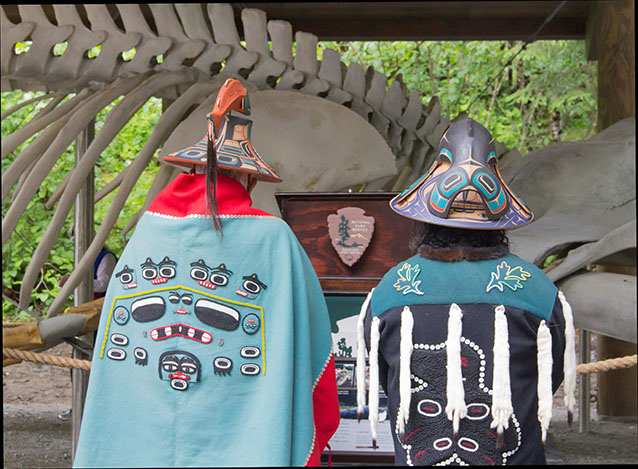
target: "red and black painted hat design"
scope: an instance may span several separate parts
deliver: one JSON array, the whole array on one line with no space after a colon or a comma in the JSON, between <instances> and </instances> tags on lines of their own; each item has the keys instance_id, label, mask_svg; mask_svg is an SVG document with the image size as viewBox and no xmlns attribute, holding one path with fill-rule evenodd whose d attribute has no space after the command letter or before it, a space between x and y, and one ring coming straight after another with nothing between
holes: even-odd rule
<instances>
[{"instance_id":1,"label":"red and black painted hat design","mask_svg":"<svg viewBox=\"0 0 638 469\"><path fill-rule=\"evenodd\" d=\"M479 123L469 118L454 123L443 136L440 143L438 157L428 172L390 202L391 209L403 216L432 224L461 228L480 229L509 229L522 226L533 221L533 214L505 183L498 169L494 140L488 130Z\"/></svg>"},{"instance_id":2,"label":"red and black painted hat design","mask_svg":"<svg viewBox=\"0 0 638 469\"><path fill-rule=\"evenodd\" d=\"M252 120L231 115L230 112L234 110L250 116L250 102L245 89L239 80L231 79L226 80L219 92L212 112L207 115L207 136L197 143L163 157L164 161L182 166L191 167L198 165L206 165L207 157L208 139L214 142L218 168L248 173L257 179L269 182L278 182L282 181L272 169L263 160L252 145L251 136Z\"/></svg>"}]
</instances>

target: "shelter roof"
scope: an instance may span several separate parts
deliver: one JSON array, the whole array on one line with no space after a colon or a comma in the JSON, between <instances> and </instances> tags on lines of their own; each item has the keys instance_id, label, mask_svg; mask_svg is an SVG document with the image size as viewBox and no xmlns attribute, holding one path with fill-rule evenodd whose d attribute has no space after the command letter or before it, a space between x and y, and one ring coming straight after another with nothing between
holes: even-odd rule
<instances>
[{"instance_id":1,"label":"shelter roof","mask_svg":"<svg viewBox=\"0 0 638 469\"><path fill-rule=\"evenodd\" d=\"M253 8L263 10L269 19L289 21L295 30L313 33L321 40L524 40L534 33L561 2L557 1L509 1L438 1L416 2L293 2L271 3L231 3L235 12L236 22L242 36L240 14L242 8ZM587 19L592 1L569 0L565 3L550 23L545 26L537 39L584 39ZM19 22L20 18L17 5L2 5L13 24ZM49 5L43 5L50 19L54 19L53 8ZM112 4L107 5L117 21L117 8ZM150 9L143 7L146 17L151 16ZM86 17L83 7L79 6L81 16ZM206 4L201 4L205 12Z\"/></svg>"}]
</instances>

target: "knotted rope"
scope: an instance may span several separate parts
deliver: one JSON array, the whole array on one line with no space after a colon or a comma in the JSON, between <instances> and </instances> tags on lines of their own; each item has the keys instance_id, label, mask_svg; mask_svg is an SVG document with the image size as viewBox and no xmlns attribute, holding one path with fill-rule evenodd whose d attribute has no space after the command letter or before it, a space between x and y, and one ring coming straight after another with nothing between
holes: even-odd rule
<instances>
[{"instance_id":1,"label":"knotted rope","mask_svg":"<svg viewBox=\"0 0 638 469\"><path fill-rule=\"evenodd\" d=\"M614 358L600 361L581 364L576 367L577 374L586 374L600 372L604 372L612 370L636 366L638 360L636 354L633 355L618 358Z\"/></svg>"},{"instance_id":2,"label":"knotted rope","mask_svg":"<svg viewBox=\"0 0 638 469\"><path fill-rule=\"evenodd\" d=\"M10 348L3 348L3 356L20 360L69 368L73 368L90 371L92 362L88 360L84 360L65 357L61 357L48 354L37 353Z\"/></svg>"},{"instance_id":3,"label":"knotted rope","mask_svg":"<svg viewBox=\"0 0 638 469\"><path fill-rule=\"evenodd\" d=\"M92 362L88 360L75 359L66 357L60 357L48 354L30 352L9 348L3 348L3 355L9 358L62 367L80 369L89 371L91 367ZM628 368L636 365L638 361L638 354L634 355L581 364L577 366L577 374L586 374L610 371L617 369Z\"/></svg>"}]
</instances>

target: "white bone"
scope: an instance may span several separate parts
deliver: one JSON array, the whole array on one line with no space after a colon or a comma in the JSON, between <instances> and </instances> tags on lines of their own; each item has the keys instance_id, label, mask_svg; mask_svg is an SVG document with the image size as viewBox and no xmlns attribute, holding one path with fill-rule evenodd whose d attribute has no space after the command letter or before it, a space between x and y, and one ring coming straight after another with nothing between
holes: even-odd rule
<instances>
[{"instance_id":1,"label":"white bone","mask_svg":"<svg viewBox=\"0 0 638 469\"><path fill-rule=\"evenodd\" d=\"M24 21L34 23L35 27L30 36L32 40L32 44L28 51L19 55L16 61L15 69L11 75L12 78L28 81L35 81L39 80L43 77L45 69L52 56L51 51L54 45L65 41L73 33L73 27L68 25L60 26L59 27L52 24L45 15L42 5L18 5L21 17Z\"/></svg>"},{"instance_id":2,"label":"white bone","mask_svg":"<svg viewBox=\"0 0 638 469\"><path fill-rule=\"evenodd\" d=\"M47 99L55 98L61 95L58 93L49 93L44 95L38 96L21 102L9 109L3 112L0 116L0 120L3 120L18 110L27 105Z\"/></svg>"},{"instance_id":3,"label":"white bone","mask_svg":"<svg viewBox=\"0 0 638 469\"><path fill-rule=\"evenodd\" d=\"M215 43L210 30L204 19L203 12L201 4L176 4L175 7L182 24L185 33L189 38L203 41L205 47L193 64L193 68L201 71L204 77L209 77L211 73L215 73L210 69L214 67L221 70L223 61L229 57L232 51L231 47L225 44L219 44Z\"/></svg>"},{"instance_id":4,"label":"white bone","mask_svg":"<svg viewBox=\"0 0 638 469\"><path fill-rule=\"evenodd\" d=\"M133 187L153 156L157 148L164 142L177 126L187 110L202 98L202 95L209 91L209 84L193 85L169 107L156 124L151 135L144 145L138 156L130 165L131 169L123 181L110 206L94 239L72 273L47 311L46 317L57 316L63 307L66 299L81 282L84 274L92 269L94 260L102 248L124 205Z\"/></svg>"},{"instance_id":5,"label":"white bone","mask_svg":"<svg viewBox=\"0 0 638 469\"><path fill-rule=\"evenodd\" d=\"M126 116L131 116L159 89L169 86L173 86L179 82L193 80L192 75L179 73L168 73L153 76L138 86L113 108L109 114L101 130L89 146L77 165L57 206L56 210L31 259L24 275L20 291L21 299L29 297L36 280L39 271L46 260L54 243L63 227L68 215L76 200L76 195L80 190L87 176L94 166L102 152L127 122Z\"/></svg>"},{"instance_id":6,"label":"white bone","mask_svg":"<svg viewBox=\"0 0 638 469\"><path fill-rule=\"evenodd\" d=\"M29 21L23 21L17 24L12 23L6 15L3 8L0 8L0 27L2 31L2 41L0 41L0 72L3 77L12 73L14 69L16 55L14 51L15 44L26 40L36 27L36 23Z\"/></svg>"},{"instance_id":7,"label":"white bone","mask_svg":"<svg viewBox=\"0 0 638 469\"><path fill-rule=\"evenodd\" d=\"M254 68L253 72L249 75L248 80L256 85L261 89L272 88L274 85L273 79L279 77L283 74L287 67L286 63L273 59L268 48L268 36L266 15L263 11L249 8L244 8L241 14L242 22L244 27L246 43L246 48L249 52L253 52L257 53L259 58Z\"/></svg>"},{"instance_id":8,"label":"white bone","mask_svg":"<svg viewBox=\"0 0 638 469\"><path fill-rule=\"evenodd\" d=\"M141 36L141 40L135 47L135 56L130 60L121 65L121 74L125 76L130 74L139 73L145 73L149 71L155 57L165 54L169 49L173 42L170 37L162 37L155 34L146 21L139 4L116 4L121 16L126 31L139 33Z\"/></svg>"},{"instance_id":9,"label":"white bone","mask_svg":"<svg viewBox=\"0 0 638 469\"><path fill-rule=\"evenodd\" d=\"M42 80L50 86L59 89L74 82L80 76L83 66L89 61L85 56L85 52L98 45L104 42L107 36L107 31L94 31L86 27L82 21L76 8L73 4L62 5L58 4L53 5L58 25L69 25L73 27L73 33L67 40L67 48L61 56L53 57L45 75Z\"/></svg>"},{"instance_id":10,"label":"white bone","mask_svg":"<svg viewBox=\"0 0 638 469\"><path fill-rule=\"evenodd\" d=\"M54 111L47 114L45 118L41 119L33 119L23 127L15 131L2 139L2 159L31 137L51 123L69 114L75 107L83 102L85 98L91 95L90 89L84 89L74 97L64 103Z\"/></svg>"},{"instance_id":11,"label":"white bone","mask_svg":"<svg viewBox=\"0 0 638 469\"><path fill-rule=\"evenodd\" d=\"M341 88L343 84L343 76L346 69L345 65L341 61L341 57L339 53L332 49L325 49L323 52L320 68L317 76L330 84L330 90L326 98L338 104L346 104L352 101L352 95Z\"/></svg>"},{"instance_id":12,"label":"white bone","mask_svg":"<svg viewBox=\"0 0 638 469\"><path fill-rule=\"evenodd\" d=\"M2 223L2 231L3 245L13 232L23 212L60 156L77 136L87 123L92 120L99 111L119 96L129 92L143 80L143 76L139 76L114 82L102 91L92 96L75 111L72 117L55 138L53 142L45 151L34 168L19 195L9 209ZM21 298L21 307L28 305L28 299Z\"/></svg>"},{"instance_id":13,"label":"white bone","mask_svg":"<svg viewBox=\"0 0 638 469\"><path fill-rule=\"evenodd\" d=\"M27 171L30 166L42 156L45 150L49 147L60 131L68 121L69 116L65 116L60 118L52 125L38 135L15 159L2 175L2 181L1 188L3 201L7 197L23 172Z\"/></svg>"},{"instance_id":14,"label":"white bone","mask_svg":"<svg viewBox=\"0 0 638 469\"><path fill-rule=\"evenodd\" d=\"M223 70L229 73L239 73L240 71L252 68L257 61L259 56L258 52L250 51L246 51L241 44L239 39L239 35L236 28L231 4L208 4L207 8L213 31L215 41L220 44L227 44L231 46L232 50L230 57L227 59Z\"/></svg>"},{"instance_id":15,"label":"white bone","mask_svg":"<svg viewBox=\"0 0 638 469\"><path fill-rule=\"evenodd\" d=\"M98 56L92 59L88 59L79 82L82 83L88 83L92 81L105 82L111 82L118 76L118 72L121 64L121 54L136 46L140 41L142 37L140 33L132 32L122 32L116 25L107 9L105 4L85 4L85 9L93 31L104 31L108 34L105 39L101 44L101 50Z\"/></svg>"},{"instance_id":16,"label":"white bone","mask_svg":"<svg viewBox=\"0 0 638 469\"><path fill-rule=\"evenodd\" d=\"M85 4L90 26L86 27L79 17L76 5L53 5L57 26L49 21L41 6L20 5L22 22L14 25L1 11L3 36L0 78L2 89L44 90L53 89L63 93L80 92L79 96L60 104L54 100L26 125L3 140L2 153L3 158L34 134L41 133L16 158L2 176L3 199L13 191L14 202L3 220L3 243L7 240L46 172L72 140L71 133L90 120L90 115L104 107L103 100L111 91L109 86L97 92L105 84L121 83L118 78L145 75L141 80L159 73L190 68L201 82L214 83L229 76L242 77L259 90L296 90L346 106L372 124L390 145L396 157L395 176L383 176L368 182L367 189L396 186L398 190L432 159L438 142L429 144L449 126L449 119L441 119L439 102L433 99L427 109L421 105L418 93L412 91L408 100L399 78L387 89L387 79L370 67L367 74L358 64L343 65L339 52L325 49L321 63L317 59L317 37L309 33L296 32L296 53L292 53L292 26L283 20L268 20L262 11L249 8L243 9L241 15L246 41L244 46L238 37L232 5L226 4L149 4L155 22L157 34L152 30L139 4L116 4L124 29L117 26L105 4ZM81 173L73 168L46 204L51 208L65 191L73 192L70 181L78 182ZM158 90L155 96L176 99L187 90L182 82ZM28 39L31 34L32 48L18 58L13 51L14 43ZM51 56L52 45L68 40L68 47L61 56ZM94 59L85 58L84 51L101 43L101 53ZM121 54L134 47L134 59L122 63ZM112 129L124 124L132 116L120 116ZM163 63L156 65L153 58L163 54ZM125 175L116 181L130 181L131 175ZM269 48L267 33L272 41L272 53ZM28 71L30 76L16 80ZM128 224L134 227L137 217Z\"/></svg>"},{"instance_id":17,"label":"white bone","mask_svg":"<svg viewBox=\"0 0 638 469\"><path fill-rule=\"evenodd\" d=\"M185 67L183 64L184 60L196 58L204 50L206 43L200 39L191 39L185 34L172 4L149 4L154 17L159 35L171 38L172 42L172 46L164 55L162 63L156 66L157 71L178 71Z\"/></svg>"}]
</instances>

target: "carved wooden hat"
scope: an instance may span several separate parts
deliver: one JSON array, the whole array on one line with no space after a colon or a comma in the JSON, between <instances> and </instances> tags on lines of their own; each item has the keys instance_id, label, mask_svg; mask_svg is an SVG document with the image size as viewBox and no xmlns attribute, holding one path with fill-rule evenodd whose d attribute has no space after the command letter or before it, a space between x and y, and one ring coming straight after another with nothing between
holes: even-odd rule
<instances>
[{"instance_id":1,"label":"carved wooden hat","mask_svg":"<svg viewBox=\"0 0 638 469\"><path fill-rule=\"evenodd\" d=\"M478 229L510 229L520 227L533 221L533 214L505 183L498 169L494 141L488 130L479 123L469 118L454 123L441 138L438 157L430 169L419 179L404 191L390 201L391 208L402 216L428 223L459 228Z\"/></svg>"},{"instance_id":2,"label":"carved wooden hat","mask_svg":"<svg viewBox=\"0 0 638 469\"><path fill-rule=\"evenodd\" d=\"M182 166L207 165L207 151L209 138L214 144L218 168L248 173L260 180L271 182L278 182L282 181L277 175L263 160L251 144L251 128L253 124L251 120L231 115L231 111L235 110L250 116L250 102L245 88L239 80L229 78L220 89L212 112L207 115L207 136L197 143L184 149L172 153L163 157L164 161Z\"/></svg>"}]
</instances>

